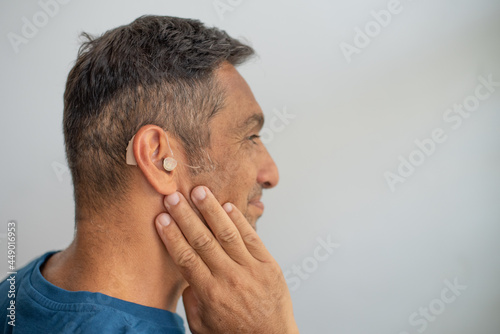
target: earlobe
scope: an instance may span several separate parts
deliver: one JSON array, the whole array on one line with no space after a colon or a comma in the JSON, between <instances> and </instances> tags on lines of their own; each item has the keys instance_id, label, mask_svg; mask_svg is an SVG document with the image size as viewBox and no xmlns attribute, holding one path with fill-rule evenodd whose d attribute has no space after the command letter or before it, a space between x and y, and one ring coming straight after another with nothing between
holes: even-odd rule
<instances>
[{"instance_id":1,"label":"earlobe","mask_svg":"<svg viewBox=\"0 0 500 334\"><path fill-rule=\"evenodd\" d=\"M177 162L171 157L172 153L170 146L166 139L165 131L161 128L155 125L147 125L140 128L136 135L134 136L131 144L134 158L139 168L149 184L160 194L167 195L175 192L177 188L176 181L174 177L175 169ZM127 151L127 163L132 160Z\"/></svg>"}]
</instances>

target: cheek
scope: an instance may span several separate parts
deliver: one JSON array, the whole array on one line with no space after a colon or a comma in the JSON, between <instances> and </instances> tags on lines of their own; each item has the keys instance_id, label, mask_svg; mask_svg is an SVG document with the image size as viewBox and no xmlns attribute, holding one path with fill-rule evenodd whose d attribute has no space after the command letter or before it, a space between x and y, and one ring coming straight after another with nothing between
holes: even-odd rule
<instances>
[{"instance_id":1,"label":"cheek","mask_svg":"<svg viewBox=\"0 0 500 334\"><path fill-rule=\"evenodd\" d=\"M243 149L235 152L229 150L222 155L219 160L219 170L216 172L221 175L221 179L225 184L240 185L247 183L252 177L252 172L254 172L254 164L255 164L253 156L250 152L245 152L248 151Z\"/></svg>"},{"instance_id":2,"label":"cheek","mask_svg":"<svg viewBox=\"0 0 500 334\"><path fill-rule=\"evenodd\" d=\"M223 194L219 199L231 202L237 206L242 211L246 210L248 203L248 198L249 194L255 186L256 182L256 174L251 164L234 161L229 161L221 171L222 177L219 181L218 187Z\"/></svg>"}]
</instances>

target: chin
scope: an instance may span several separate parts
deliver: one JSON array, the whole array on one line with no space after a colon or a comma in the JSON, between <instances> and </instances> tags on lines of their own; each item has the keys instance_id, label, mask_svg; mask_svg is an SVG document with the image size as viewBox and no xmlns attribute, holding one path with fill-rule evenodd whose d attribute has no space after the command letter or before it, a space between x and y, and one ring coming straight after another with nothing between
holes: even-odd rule
<instances>
[{"instance_id":1,"label":"chin","mask_svg":"<svg viewBox=\"0 0 500 334\"><path fill-rule=\"evenodd\" d=\"M257 224L258 219L263 215L264 211L264 206L262 202L260 201L252 201L247 204L246 211L244 212L244 216L248 222L252 227L255 230L257 230L256 226Z\"/></svg>"},{"instance_id":2,"label":"chin","mask_svg":"<svg viewBox=\"0 0 500 334\"><path fill-rule=\"evenodd\" d=\"M257 229L256 223L258 222L255 221L251 221L253 222L250 222L251 227L256 231Z\"/></svg>"},{"instance_id":3,"label":"chin","mask_svg":"<svg viewBox=\"0 0 500 334\"><path fill-rule=\"evenodd\" d=\"M257 221L259 218L260 217L250 216L248 213L244 215L245 218L254 230L256 230Z\"/></svg>"}]
</instances>

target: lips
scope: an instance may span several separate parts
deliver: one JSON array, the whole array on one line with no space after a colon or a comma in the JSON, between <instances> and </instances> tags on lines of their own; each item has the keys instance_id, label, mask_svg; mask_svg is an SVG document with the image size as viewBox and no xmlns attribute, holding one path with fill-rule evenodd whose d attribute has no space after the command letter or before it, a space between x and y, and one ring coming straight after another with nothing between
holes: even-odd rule
<instances>
[{"instance_id":1,"label":"lips","mask_svg":"<svg viewBox=\"0 0 500 334\"><path fill-rule=\"evenodd\" d=\"M254 199L249 202L249 204L254 206L258 208L262 211L264 211L264 206L263 202L260 201L260 197L255 199Z\"/></svg>"}]
</instances>

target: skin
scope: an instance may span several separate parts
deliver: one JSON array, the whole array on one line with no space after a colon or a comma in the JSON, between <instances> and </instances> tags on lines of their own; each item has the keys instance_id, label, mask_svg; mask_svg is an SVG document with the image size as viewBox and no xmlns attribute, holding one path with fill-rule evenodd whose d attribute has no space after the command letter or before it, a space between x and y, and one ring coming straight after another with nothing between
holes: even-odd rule
<instances>
[{"instance_id":1,"label":"skin","mask_svg":"<svg viewBox=\"0 0 500 334\"><path fill-rule=\"evenodd\" d=\"M52 256L42 268L42 275L50 282L66 290L100 292L113 297L143 305L175 312L179 298L183 294L189 325L193 333L298 333L293 316L291 299L282 273L277 263L267 251L255 232L257 219L263 214L263 206L259 201L263 190L276 186L279 180L277 167L264 146L256 136L262 127L263 114L247 83L232 65L225 63L214 74L226 91L225 107L210 120L211 142L207 152L217 168L213 171L201 173L193 177L182 162L187 160L180 141L170 134L168 143L164 130L154 125L143 126L135 135L133 151L137 164L135 168L126 202L117 210L111 207L102 213L88 212L79 207L81 214L74 240L68 248ZM163 159L171 155L171 149L179 163L173 171L167 172L162 167ZM204 200L197 200L195 194L206 193ZM232 209L228 214L223 210L222 205Z\"/></svg>"}]
</instances>

